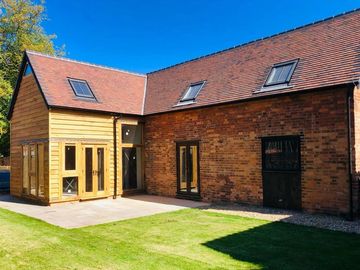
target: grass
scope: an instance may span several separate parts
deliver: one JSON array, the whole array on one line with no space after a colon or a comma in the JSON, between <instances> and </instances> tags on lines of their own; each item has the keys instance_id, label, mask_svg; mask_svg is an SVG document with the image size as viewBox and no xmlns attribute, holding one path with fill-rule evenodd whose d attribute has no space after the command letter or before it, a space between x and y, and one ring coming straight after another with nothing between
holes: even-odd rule
<instances>
[{"instance_id":1,"label":"grass","mask_svg":"<svg viewBox=\"0 0 360 270\"><path fill-rule=\"evenodd\" d=\"M358 269L360 265L360 236L276 222L271 222L228 215L213 213L195 209L186 210L77 229L66 230L23 215L0 209L0 269L150 269L342 269Z\"/></svg>"}]
</instances>

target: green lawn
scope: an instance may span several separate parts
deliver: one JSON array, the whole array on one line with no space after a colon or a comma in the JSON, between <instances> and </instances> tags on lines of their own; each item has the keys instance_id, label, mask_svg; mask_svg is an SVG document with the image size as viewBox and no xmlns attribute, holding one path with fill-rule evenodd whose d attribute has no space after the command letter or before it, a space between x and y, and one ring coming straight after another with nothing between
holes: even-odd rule
<instances>
[{"instance_id":1,"label":"green lawn","mask_svg":"<svg viewBox=\"0 0 360 270\"><path fill-rule=\"evenodd\" d=\"M68 230L53 226L37 220L4 210L0 209L0 269L158 269L323 269L360 269L360 236L281 223L273 223L265 221L213 213L195 209L180 211L79 229Z\"/></svg>"}]
</instances>

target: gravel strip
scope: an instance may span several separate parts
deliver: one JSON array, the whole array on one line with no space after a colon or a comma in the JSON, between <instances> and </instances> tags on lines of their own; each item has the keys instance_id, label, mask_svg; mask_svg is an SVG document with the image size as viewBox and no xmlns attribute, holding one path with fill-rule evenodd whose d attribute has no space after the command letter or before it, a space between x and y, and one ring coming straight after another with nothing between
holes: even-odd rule
<instances>
[{"instance_id":1,"label":"gravel strip","mask_svg":"<svg viewBox=\"0 0 360 270\"><path fill-rule=\"evenodd\" d=\"M312 214L304 213L293 211L279 209L267 208L257 206L253 206L237 204L214 204L208 207L201 208L206 211L235 215L252 218L274 221L278 221L295 224L339 231L360 234L360 220L352 221L348 221L342 218L328 215Z\"/></svg>"}]
</instances>

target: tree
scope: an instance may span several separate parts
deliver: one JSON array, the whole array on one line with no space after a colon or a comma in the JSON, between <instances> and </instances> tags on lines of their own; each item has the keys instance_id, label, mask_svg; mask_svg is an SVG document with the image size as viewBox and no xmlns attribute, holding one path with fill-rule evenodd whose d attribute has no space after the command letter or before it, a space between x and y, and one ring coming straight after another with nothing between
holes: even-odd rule
<instances>
[{"instance_id":1,"label":"tree","mask_svg":"<svg viewBox=\"0 0 360 270\"><path fill-rule=\"evenodd\" d=\"M9 125L6 117L13 88L15 87L24 50L32 50L45 53L52 55L61 55L65 52L63 47L59 49L55 47L53 41L57 37L54 35L47 35L41 25L46 19L44 1L37 3L30 0L0 0L0 107L0 155L5 156L9 154Z\"/></svg>"}]
</instances>

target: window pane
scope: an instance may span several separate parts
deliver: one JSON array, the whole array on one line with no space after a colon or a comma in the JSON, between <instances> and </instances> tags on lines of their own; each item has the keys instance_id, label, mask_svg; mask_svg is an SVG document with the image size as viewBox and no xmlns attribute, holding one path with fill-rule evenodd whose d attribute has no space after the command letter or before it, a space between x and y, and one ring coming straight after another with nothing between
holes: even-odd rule
<instances>
[{"instance_id":1,"label":"window pane","mask_svg":"<svg viewBox=\"0 0 360 270\"><path fill-rule=\"evenodd\" d=\"M71 79L69 79L69 81L76 95L81 97L94 98L94 96L89 86L86 81L82 81Z\"/></svg>"},{"instance_id":2,"label":"window pane","mask_svg":"<svg viewBox=\"0 0 360 270\"><path fill-rule=\"evenodd\" d=\"M104 148L98 148L97 151L98 169L98 191L104 191Z\"/></svg>"},{"instance_id":3,"label":"window pane","mask_svg":"<svg viewBox=\"0 0 360 270\"><path fill-rule=\"evenodd\" d=\"M86 148L85 151L85 168L86 171L85 176L85 188L86 192L92 192L93 190L93 148Z\"/></svg>"},{"instance_id":4,"label":"window pane","mask_svg":"<svg viewBox=\"0 0 360 270\"><path fill-rule=\"evenodd\" d=\"M65 148L65 170L76 170L76 147L74 146L66 145Z\"/></svg>"},{"instance_id":5,"label":"window pane","mask_svg":"<svg viewBox=\"0 0 360 270\"><path fill-rule=\"evenodd\" d=\"M28 64L27 64L24 72L24 76L28 76L28 75L32 74L32 69L30 65Z\"/></svg>"},{"instance_id":6,"label":"window pane","mask_svg":"<svg viewBox=\"0 0 360 270\"><path fill-rule=\"evenodd\" d=\"M40 144L36 147L38 147L38 152L37 150L38 158L38 196L43 197L44 195L44 145L42 144Z\"/></svg>"},{"instance_id":7,"label":"window pane","mask_svg":"<svg viewBox=\"0 0 360 270\"><path fill-rule=\"evenodd\" d=\"M180 146L179 150L180 160L179 164L180 168L179 167L180 179L180 191L186 191L187 189L187 161L186 146Z\"/></svg>"},{"instance_id":8,"label":"window pane","mask_svg":"<svg viewBox=\"0 0 360 270\"><path fill-rule=\"evenodd\" d=\"M190 148L189 174L190 188L190 192L197 193L198 191L198 167L197 146L195 145L191 145Z\"/></svg>"},{"instance_id":9,"label":"window pane","mask_svg":"<svg viewBox=\"0 0 360 270\"><path fill-rule=\"evenodd\" d=\"M36 186L36 149L35 145L30 145L30 165L29 169L30 175L30 194L36 196L36 191L37 193Z\"/></svg>"},{"instance_id":10,"label":"window pane","mask_svg":"<svg viewBox=\"0 0 360 270\"><path fill-rule=\"evenodd\" d=\"M186 101L195 99L195 98L199 92L202 88L204 84L204 82L200 82L202 83L195 84L190 86L189 88L181 100L182 101Z\"/></svg>"},{"instance_id":11,"label":"window pane","mask_svg":"<svg viewBox=\"0 0 360 270\"><path fill-rule=\"evenodd\" d=\"M266 85L277 84L288 83L288 81L292 74L294 65L297 63L295 62L290 62L292 63L276 66L272 68L268 78L265 84Z\"/></svg>"},{"instance_id":12,"label":"window pane","mask_svg":"<svg viewBox=\"0 0 360 270\"><path fill-rule=\"evenodd\" d=\"M28 155L28 146L23 146L22 160L23 164L22 165L23 169L22 173L23 179L23 192L26 194L30 193L29 192L29 179L28 162L29 162Z\"/></svg>"},{"instance_id":13,"label":"window pane","mask_svg":"<svg viewBox=\"0 0 360 270\"><path fill-rule=\"evenodd\" d=\"M63 178L63 196L76 196L78 193L78 177L67 177Z\"/></svg>"},{"instance_id":14,"label":"window pane","mask_svg":"<svg viewBox=\"0 0 360 270\"><path fill-rule=\"evenodd\" d=\"M139 188L138 185L138 164L139 166L137 159L138 159L137 150L136 148L123 148L122 151L122 155L123 177L123 188L124 190L129 189L134 189Z\"/></svg>"},{"instance_id":15,"label":"window pane","mask_svg":"<svg viewBox=\"0 0 360 270\"><path fill-rule=\"evenodd\" d=\"M122 125L122 141L123 143L140 144L142 143L142 129L141 125Z\"/></svg>"}]
</instances>

